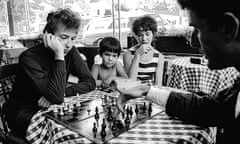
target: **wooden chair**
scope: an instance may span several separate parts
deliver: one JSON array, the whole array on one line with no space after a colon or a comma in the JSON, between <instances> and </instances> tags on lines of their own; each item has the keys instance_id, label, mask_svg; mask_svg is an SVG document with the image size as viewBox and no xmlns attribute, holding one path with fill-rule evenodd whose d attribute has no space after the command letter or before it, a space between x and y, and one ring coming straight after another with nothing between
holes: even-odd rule
<instances>
[{"instance_id":1,"label":"wooden chair","mask_svg":"<svg viewBox=\"0 0 240 144\"><path fill-rule=\"evenodd\" d=\"M92 66L94 63L94 59L97 54L99 54L99 48L97 47L78 47L79 52L85 55L87 59L87 64L89 69L91 70Z\"/></svg>"},{"instance_id":2,"label":"wooden chair","mask_svg":"<svg viewBox=\"0 0 240 144\"><path fill-rule=\"evenodd\" d=\"M15 76L18 70L18 64L7 64L9 65L4 65L0 66L0 116L1 120L0 133L0 141L4 142L2 143L5 144L28 144L27 140L24 139L26 138L21 138L14 135L8 127L6 119L2 107L5 102L8 101L9 97L9 95L11 92L13 87L13 83L15 78Z\"/></svg>"}]
</instances>

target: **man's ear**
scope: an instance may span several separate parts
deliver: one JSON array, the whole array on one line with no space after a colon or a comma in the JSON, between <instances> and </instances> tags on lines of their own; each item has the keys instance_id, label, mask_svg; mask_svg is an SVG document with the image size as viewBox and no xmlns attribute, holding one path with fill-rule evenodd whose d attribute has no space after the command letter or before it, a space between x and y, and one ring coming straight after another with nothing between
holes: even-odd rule
<instances>
[{"instance_id":1,"label":"man's ear","mask_svg":"<svg viewBox=\"0 0 240 144\"><path fill-rule=\"evenodd\" d=\"M226 41L229 42L234 40L234 38L235 40L239 32L239 20L234 14L230 12L226 12L225 14L224 12L223 19L223 32L225 35Z\"/></svg>"}]
</instances>

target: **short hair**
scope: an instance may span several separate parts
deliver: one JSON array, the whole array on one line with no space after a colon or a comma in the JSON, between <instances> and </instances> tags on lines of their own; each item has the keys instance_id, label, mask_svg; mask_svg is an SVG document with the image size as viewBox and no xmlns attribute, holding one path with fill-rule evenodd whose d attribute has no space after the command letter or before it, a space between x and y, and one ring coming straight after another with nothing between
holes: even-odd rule
<instances>
[{"instance_id":1,"label":"short hair","mask_svg":"<svg viewBox=\"0 0 240 144\"><path fill-rule=\"evenodd\" d=\"M119 56L121 52L121 45L118 39L114 37L104 37L101 41L99 45L100 48L99 53L102 57L102 54L107 51L117 53L118 55Z\"/></svg>"},{"instance_id":2,"label":"short hair","mask_svg":"<svg viewBox=\"0 0 240 144\"><path fill-rule=\"evenodd\" d=\"M55 33L57 29L57 25L60 23L61 23L68 29L79 29L80 25L80 17L75 13L69 9L58 9L57 11L51 12L48 14L47 19L47 23L43 31L43 32L47 32L53 34Z\"/></svg>"},{"instance_id":3,"label":"short hair","mask_svg":"<svg viewBox=\"0 0 240 144\"><path fill-rule=\"evenodd\" d=\"M226 1L222 0L178 0L178 2L180 5L182 9L186 9L192 11L199 17L205 19L211 31L217 30L222 24L223 16L224 13L226 12L230 12L234 13L234 15L240 19L240 11L239 7L238 2L237 0L230 0Z\"/></svg>"},{"instance_id":4,"label":"short hair","mask_svg":"<svg viewBox=\"0 0 240 144\"><path fill-rule=\"evenodd\" d=\"M151 30L154 35L157 31L157 24L156 20L152 17L148 15L144 15L144 16L138 18L134 20L133 24L132 25L132 31L133 31L135 35L137 35L141 32L143 31L147 31Z\"/></svg>"}]
</instances>

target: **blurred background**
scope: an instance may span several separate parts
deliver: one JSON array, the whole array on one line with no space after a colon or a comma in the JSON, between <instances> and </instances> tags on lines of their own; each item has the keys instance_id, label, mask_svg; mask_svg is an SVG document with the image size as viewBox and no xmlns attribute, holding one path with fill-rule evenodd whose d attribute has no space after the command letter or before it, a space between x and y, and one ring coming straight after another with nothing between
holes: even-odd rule
<instances>
[{"instance_id":1,"label":"blurred background","mask_svg":"<svg viewBox=\"0 0 240 144\"><path fill-rule=\"evenodd\" d=\"M78 13L82 19L82 23L76 46L97 46L100 40L105 36L113 36L118 38L121 42L123 48L128 48L127 39L128 36L132 36L131 31L131 25L134 19L142 15L151 15L158 21L158 35L162 36L177 35L182 35L187 36L191 28L188 27L188 20L185 12L180 9L176 1L177 0L0 0L0 46L4 39L8 39L9 37L27 34L40 33L45 25L48 12L60 8L69 8Z\"/></svg>"}]
</instances>

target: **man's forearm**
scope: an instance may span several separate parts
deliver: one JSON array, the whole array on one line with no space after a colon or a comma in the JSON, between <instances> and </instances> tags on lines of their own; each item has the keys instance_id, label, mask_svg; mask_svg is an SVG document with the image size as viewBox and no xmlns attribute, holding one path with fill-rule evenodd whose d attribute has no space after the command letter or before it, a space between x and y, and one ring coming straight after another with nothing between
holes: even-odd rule
<instances>
[{"instance_id":1,"label":"man's forearm","mask_svg":"<svg viewBox=\"0 0 240 144\"><path fill-rule=\"evenodd\" d=\"M168 99L171 92L172 91L170 91L166 89L162 88L151 87L148 92L146 96L146 99L151 101L164 107L165 107L166 104Z\"/></svg>"}]
</instances>

